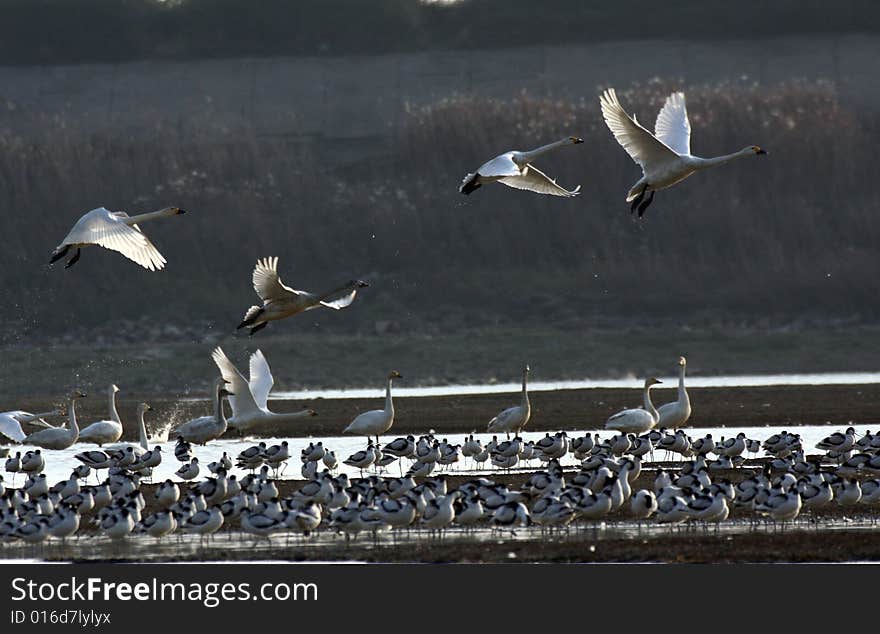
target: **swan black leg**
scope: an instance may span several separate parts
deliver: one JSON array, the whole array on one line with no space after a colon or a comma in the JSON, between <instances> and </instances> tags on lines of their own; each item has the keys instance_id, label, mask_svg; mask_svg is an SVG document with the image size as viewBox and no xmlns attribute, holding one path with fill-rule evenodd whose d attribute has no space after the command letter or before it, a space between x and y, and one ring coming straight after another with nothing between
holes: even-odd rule
<instances>
[{"instance_id":1,"label":"swan black leg","mask_svg":"<svg viewBox=\"0 0 880 634\"><path fill-rule=\"evenodd\" d=\"M460 193L467 195L471 194L472 192L481 187L481 183L478 181L479 177L479 173L474 173L468 178L463 183L460 188Z\"/></svg>"},{"instance_id":2,"label":"swan black leg","mask_svg":"<svg viewBox=\"0 0 880 634\"><path fill-rule=\"evenodd\" d=\"M81 249L77 249L75 255L66 263L65 268L66 269L70 268L71 267L79 260L81 253Z\"/></svg>"},{"instance_id":3,"label":"swan black leg","mask_svg":"<svg viewBox=\"0 0 880 634\"><path fill-rule=\"evenodd\" d=\"M240 329L244 327L250 326L252 324L263 314L264 310L262 307L253 314L239 324L236 329Z\"/></svg>"},{"instance_id":4,"label":"swan black leg","mask_svg":"<svg viewBox=\"0 0 880 634\"><path fill-rule=\"evenodd\" d=\"M70 245L65 245L64 248L54 252L50 260L50 264L54 263L63 258L68 252L70 248Z\"/></svg>"},{"instance_id":5,"label":"swan black leg","mask_svg":"<svg viewBox=\"0 0 880 634\"><path fill-rule=\"evenodd\" d=\"M642 200L647 190L646 186L632 202L631 205L631 213L633 213L638 205Z\"/></svg>"},{"instance_id":6,"label":"swan black leg","mask_svg":"<svg viewBox=\"0 0 880 634\"><path fill-rule=\"evenodd\" d=\"M638 213L639 217L642 217L645 211L651 203L653 199L655 192L654 190L651 190L649 196L639 205L638 209Z\"/></svg>"}]
</instances>

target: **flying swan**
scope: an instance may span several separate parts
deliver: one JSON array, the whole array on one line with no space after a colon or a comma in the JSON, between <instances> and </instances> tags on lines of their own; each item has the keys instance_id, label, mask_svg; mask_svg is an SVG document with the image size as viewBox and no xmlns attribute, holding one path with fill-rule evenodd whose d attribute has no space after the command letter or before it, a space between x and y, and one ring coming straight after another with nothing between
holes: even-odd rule
<instances>
[{"instance_id":1,"label":"flying swan","mask_svg":"<svg viewBox=\"0 0 880 634\"><path fill-rule=\"evenodd\" d=\"M269 394L274 384L274 379L264 355L259 349L250 358L250 381L246 380L219 346L213 352L212 357L219 369L223 378L231 387L232 395L227 398L234 414L227 421L230 428L246 432L265 424L276 422L284 423L308 416L316 416L316 411L309 409L288 413L275 413L270 411L267 406Z\"/></svg>"},{"instance_id":2,"label":"flying swan","mask_svg":"<svg viewBox=\"0 0 880 634\"><path fill-rule=\"evenodd\" d=\"M21 424L31 424L46 428L55 428L42 418L61 415L62 411L57 409L49 412L34 414L25 411L17 410L9 411L0 413L0 434L14 442L20 443L27 437L22 428Z\"/></svg>"},{"instance_id":3,"label":"flying swan","mask_svg":"<svg viewBox=\"0 0 880 634\"><path fill-rule=\"evenodd\" d=\"M675 92L668 97L656 120L654 135L643 127L623 109L613 88L609 88L599 97L604 120L618 142L642 169L644 176L631 187L625 201L631 204L631 212L638 208L640 218L652 201L656 190L664 189L676 184L698 171L726 163L734 159L746 156L768 154L756 144L734 153L712 158L702 158L690 154L690 137L691 129L687 115L684 92Z\"/></svg>"},{"instance_id":4,"label":"flying swan","mask_svg":"<svg viewBox=\"0 0 880 634\"><path fill-rule=\"evenodd\" d=\"M142 231L137 223L185 213L185 211L176 207L168 207L159 211L131 216L124 212L112 212L103 207L90 210L80 218L64 239L53 252L50 263L54 263L67 255L71 248L75 249L73 256L65 263L65 268L70 268L78 261L83 247L95 245L118 252L134 262L151 271L160 270L164 267L166 260Z\"/></svg>"},{"instance_id":5,"label":"flying swan","mask_svg":"<svg viewBox=\"0 0 880 634\"><path fill-rule=\"evenodd\" d=\"M583 143L583 139L576 137L568 137L530 151L509 151L494 158L480 166L476 172L467 174L460 187L460 193L468 195L486 183L499 182L510 187L539 193L565 197L572 197L578 195L580 186L570 191L560 186L545 174L533 166L531 162L540 156L558 147Z\"/></svg>"},{"instance_id":6,"label":"flying swan","mask_svg":"<svg viewBox=\"0 0 880 634\"><path fill-rule=\"evenodd\" d=\"M321 306L338 310L349 306L354 300L358 289L367 287L369 283L359 280L352 280L341 287L319 296L306 291L292 289L281 282L277 269L278 257L269 257L257 261L252 277L254 290L263 302L262 306L251 306L247 311L242 322L236 328L249 327L251 336L267 325L269 321L283 319Z\"/></svg>"}]
</instances>

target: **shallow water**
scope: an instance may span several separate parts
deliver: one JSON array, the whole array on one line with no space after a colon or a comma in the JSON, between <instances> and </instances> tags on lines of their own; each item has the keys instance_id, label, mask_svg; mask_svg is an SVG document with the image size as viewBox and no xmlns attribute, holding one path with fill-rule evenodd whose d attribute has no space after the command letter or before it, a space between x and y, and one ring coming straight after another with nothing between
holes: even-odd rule
<instances>
[{"instance_id":1,"label":"shallow water","mask_svg":"<svg viewBox=\"0 0 880 634\"><path fill-rule=\"evenodd\" d=\"M764 375L733 375L702 377L688 377L686 381L688 387L747 387L799 385L850 385L880 383L880 373L853 373L772 374ZM407 397L489 394L516 392L521 389L521 383L497 383L492 384L456 385L417 387L395 384L394 396ZM630 376L617 379L594 380L590 379L549 382L529 382L529 392L561 390L603 388L642 388L642 379ZM384 387L380 389L364 388L273 392L270 400L295 400L361 398L384 398ZM664 383L677 384L678 376L670 377L659 377Z\"/></svg>"},{"instance_id":2,"label":"shallow water","mask_svg":"<svg viewBox=\"0 0 880 634\"><path fill-rule=\"evenodd\" d=\"M291 458L278 476L283 479L302 479L300 453L311 442L323 441L324 447L336 452L339 472L355 476L361 475L359 470L342 464L344 459L367 446L364 437L338 436L318 438L269 438L219 439L206 446L193 446L193 455L200 460L200 472L196 480L209 476L208 464L219 459L224 451L233 459L242 451L262 440L268 446L288 440ZM842 428L826 425L810 426L784 426L705 428L687 430L693 439L711 433L716 441L744 432L749 438L763 440L785 429L801 434L806 453L821 453L817 450L811 451L821 439ZM75 458L76 453L98 448L93 444L77 444L69 449L43 452L46 457L45 473L50 483L68 478L73 468L81 464ZM153 481L161 481L167 478L183 482L174 472L182 465L174 457L174 441L162 443L163 462L154 470ZM432 475L442 473L489 473L495 470L489 461L480 466L462 458L458 463L441 471L439 465ZM391 464L385 473L396 477L409 468L410 461L405 459ZM525 441L542 439L546 432L523 432ZM474 437L480 439L484 445L492 439L493 433L475 433ZM572 466L578 463L569 453L561 461L562 466ZM542 468L542 462L534 460L527 463L519 463L518 467ZM464 435L448 435L447 440L452 443L463 443ZM858 435L863 435L872 425L853 425ZM380 443L384 445L399 435L380 436ZM249 472L234 467L231 473L240 477ZM35 448L25 445L14 447L13 451L24 451ZM569 440L588 432L567 432ZM20 486L25 477L19 473L13 482ZM604 439L615 434L603 430L599 436ZM3 480L8 484L13 483L12 476L6 473ZM663 452L655 452L655 458L663 458ZM95 482L97 477L93 473L88 482ZM319 464L319 472L324 464Z\"/></svg>"},{"instance_id":3,"label":"shallow water","mask_svg":"<svg viewBox=\"0 0 880 634\"><path fill-rule=\"evenodd\" d=\"M331 555L341 555L346 558L385 548L430 543L441 549L475 543L484 544L486 549L503 548L508 544L538 540L582 544L585 551L592 553L607 540L637 540L643 544L648 540L672 535L685 539L691 536L711 534L729 540L735 536L751 533L779 533L782 529L773 523L733 519L712 527L657 524L653 522L638 523L631 521L575 523L564 529L546 530L536 526L498 530L485 525L475 528L449 527L440 537L434 532L417 528L372 533L364 532L348 538L331 530L316 531L309 538L294 532L277 533L266 539L235 531L221 532L209 537L178 533L159 539L143 535L133 535L121 540L113 540L101 535L82 535L62 542L54 540L34 545L17 542L4 543L0 548L0 561L7 557L17 561L63 560L67 561L110 560L151 561L221 559L225 561L246 560L323 559ZM872 519L830 520L814 524L803 517L787 524L786 532L803 529L837 532L874 530L877 526ZM509 552L506 558L516 558L515 553Z\"/></svg>"}]
</instances>

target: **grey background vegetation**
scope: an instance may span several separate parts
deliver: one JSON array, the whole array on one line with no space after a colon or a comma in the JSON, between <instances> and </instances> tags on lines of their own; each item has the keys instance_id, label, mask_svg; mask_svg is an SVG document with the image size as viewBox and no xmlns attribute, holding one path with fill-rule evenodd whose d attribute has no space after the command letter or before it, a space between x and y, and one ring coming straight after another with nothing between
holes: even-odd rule
<instances>
[{"instance_id":1,"label":"grey background vegetation","mask_svg":"<svg viewBox=\"0 0 880 634\"><path fill-rule=\"evenodd\" d=\"M672 3L643 22L630 17L655 3L546 2L538 15L532 2L471 0L446 8L402 0L381 2L29 1L6 0L0 32L0 206L3 343L34 371L64 350L109 346L101 364L71 369L57 381L104 377L129 344L151 345L139 363L142 370L183 361L161 346L182 345L200 361L186 372L210 372L209 348L218 342L237 351L262 345L287 384L369 384L406 360L389 354L396 342L432 342L415 382L508 379L522 361L558 341L567 351L543 379L664 368L711 332L759 337L780 331L810 333L788 358L749 344L749 363L742 364L736 346L704 366L705 371L846 369L846 357L822 353L821 333L872 327L878 317L876 149L880 119L878 10L872 2L843 2L830 15L824 2ZM687 91L695 154L715 155L757 143L771 152L765 160L743 160L660 193L643 221L632 218L622 198L640 173L611 137L598 112L598 93L616 85L624 105L650 124L668 92ZM89 249L72 271L47 266L48 255L80 213L99 205L136 212L177 204L192 214L150 225L148 233L170 263L160 275L106 252ZM291 286L319 290L356 276L373 284L348 311L315 313L269 327L258 342L233 337L234 326L254 299L249 276L256 257L278 254L283 278ZM456 191L463 174L502 150L535 146L572 133L588 142L546 157L540 165L566 186L583 185L581 197L562 201L490 186L466 198ZM609 346L578 360L591 336L625 346L627 330L646 334L659 358L621 360ZM491 332L506 332L511 354L501 359L489 349ZM299 358L272 358L271 343L306 350ZM162 376L143 389L166 382L206 384L208 377ZM856 365L872 366L868 353Z\"/></svg>"}]
</instances>

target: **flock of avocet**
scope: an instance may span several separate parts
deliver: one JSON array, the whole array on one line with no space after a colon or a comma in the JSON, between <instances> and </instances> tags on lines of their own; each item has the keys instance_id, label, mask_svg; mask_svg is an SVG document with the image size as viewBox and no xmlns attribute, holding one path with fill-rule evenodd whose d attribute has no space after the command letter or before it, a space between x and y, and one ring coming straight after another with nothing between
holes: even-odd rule
<instances>
[{"instance_id":1,"label":"flock of avocet","mask_svg":"<svg viewBox=\"0 0 880 634\"><path fill-rule=\"evenodd\" d=\"M529 446L519 438L492 441L484 448L470 436L454 450L474 460L486 452L496 466L507 468L514 457L521 461L540 460L545 468L521 474L519 487L478 474L453 486L447 473L428 478L435 466L450 465L449 454L432 436L398 438L381 448L373 445L345 461L361 469L375 468L378 472L355 478L336 473L337 457L320 442L312 442L300 452L305 481L282 496L280 483L271 476L291 457L288 442L266 447L262 442L239 453L234 463L251 472L242 478L229 474L234 461L225 453L207 466L211 476L193 482L199 471L190 472L190 445L180 437L174 456L184 463L179 475L190 484L171 481L146 485L148 452L135 459L129 451L102 462L105 452L84 452L70 476L50 486L43 471L45 456L38 450L7 460L6 472L28 474L21 488L6 486L0 478L0 543L39 543L51 538L102 536L120 539L136 533L158 538L177 533L210 536L224 527L263 538L281 533L310 535L318 530L343 534L347 538L362 533L423 529L415 535L441 535L450 527L463 532L481 527L510 530L537 524L543 530L610 521L654 521L659 524L719 524L738 515L754 526L763 518L783 526L803 513L839 507L850 514L880 506L880 433L857 436L852 427L824 438L816 447L826 453L806 457L800 435L784 431L759 441L743 434L719 443L710 434L694 439L680 429L674 433L655 428L640 436L630 433L605 437L588 433L570 440L562 431ZM410 461L409 473L399 477L381 476L389 458ZM660 451L680 456L680 461L643 469L644 459ZM763 450L768 457L751 468L743 466L745 455ZM569 453L580 462L578 468L565 473L559 461ZM86 484L91 472L106 469L107 477L95 485Z\"/></svg>"}]
</instances>

